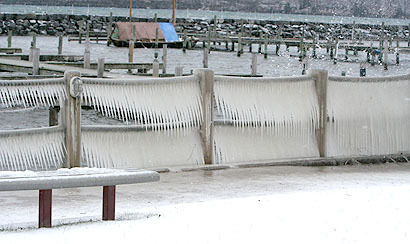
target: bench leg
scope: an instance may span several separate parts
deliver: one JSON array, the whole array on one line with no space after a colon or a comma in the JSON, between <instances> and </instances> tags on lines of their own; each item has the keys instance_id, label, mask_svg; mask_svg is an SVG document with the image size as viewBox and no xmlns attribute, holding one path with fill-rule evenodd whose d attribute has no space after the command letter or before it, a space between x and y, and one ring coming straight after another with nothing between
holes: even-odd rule
<instances>
[{"instance_id":1,"label":"bench leg","mask_svg":"<svg viewBox=\"0 0 410 244\"><path fill-rule=\"evenodd\" d=\"M38 225L39 223L39 228L46 227L51 227L52 223L51 221L52 209L52 190L50 189L48 190L39 190L39 220Z\"/></svg>"},{"instance_id":2,"label":"bench leg","mask_svg":"<svg viewBox=\"0 0 410 244\"><path fill-rule=\"evenodd\" d=\"M103 186L103 214L102 219L105 220L115 220L115 198L116 186Z\"/></svg>"}]
</instances>

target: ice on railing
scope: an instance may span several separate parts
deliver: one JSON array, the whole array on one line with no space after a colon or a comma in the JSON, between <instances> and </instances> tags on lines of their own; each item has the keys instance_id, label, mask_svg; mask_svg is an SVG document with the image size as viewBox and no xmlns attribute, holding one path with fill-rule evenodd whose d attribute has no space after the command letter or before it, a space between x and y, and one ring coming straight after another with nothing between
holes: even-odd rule
<instances>
[{"instance_id":1,"label":"ice on railing","mask_svg":"<svg viewBox=\"0 0 410 244\"><path fill-rule=\"evenodd\" d=\"M135 130L131 127L120 129L105 127L102 129L89 129L83 128L82 133L82 156L84 166L91 167L137 168L151 168L167 166L188 165L199 165L204 164L201 142L198 130L193 128L178 130L159 130L155 131Z\"/></svg>"},{"instance_id":2,"label":"ice on railing","mask_svg":"<svg viewBox=\"0 0 410 244\"><path fill-rule=\"evenodd\" d=\"M148 79L119 81L115 80L87 79L83 79L84 85L83 97L85 104L92 106L104 115L109 117L118 118L127 122L151 126L155 129L170 129L182 127L197 127L201 122L201 102L199 80L194 76L189 77Z\"/></svg>"},{"instance_id":3,"label":"ice on railing","mask_svg":"<svg viewBox=\"0 0 410 244\"><path fill-rule=\"evenodd\" d=\"M297 131L289 132L281 130L277 130L273 127L237 127L222 125L224 126L215 126L214 136L215 146L215 163L226 163L259 161L290 158L311 157L318 157L319 155L316 139L313 134L308 134L298 133Z\"/></svg>"},{"instance_id":4,"label":"ice on railing","mask_svg":"<svg viewBox=\"0 0 410 244\"><path fill-rule=\"evenodd\" d=\"M329 77L327 96L327 107L329 119L326 130L326 138L327 156L342 156L394 154L404 152L410 152L410 77L403 79L397 77L366 79L362 80L332 77Z\"/></svg>"},{"instance_id":5,"label":"ice on railing","mask_svg":"<svg viewBox=\"0 0 410 244\"><path fill-rule=\"evenodd\" d=\"M6 131L0 131L0 170L10 170L14 171L27 170L33 170L54 169L62 167L64 160L65 151L64 144L64 134L61 128L54 127L54 128L20 130Z\"/></svg>"},{"instance_id":6,"label":"ice on railing","mask_svg":"<svg viewBox=\"0 0 410 244\"><path fill-rule=\"evenodd\" d=\"M243 78L221 77L215 77L215 100L218 113L222 115L223 119L232 123L237 126L275 127L279 130L298 130L302 133L305 133L301 130L311 130L317 127L318 115L318 103L313 78L307 76L305 77L279 78Z\"/></svg>"},{"instance_id":7,"label":"ice on railing","mask_svg":"<svg viewBox=\"0 0 410 244\"><path fill-rule=\"evenodd\" d=\"M30 80L12 81L0 80L0 104L7 107L21 106L25 107L36 106L50 106L59 105L63 100L65 96L65 91L64 80L62 77L57 79Z\"/></svg>"},{"instance_id":8,"label":"ice on railing","mask_svg":"<svg viewBox=\"0 0 410 244\"><path fill-rule=\"evenodd\" d=\"M215 77L215 97L217 112L226 125L215 128L214 138L215 144L215 162L221 163L301 157L311 157L318 156L317 142L315 136L315 130L318 126L318 101L313 78L308 76L301 77L275 78L247 78Z\"/></svg>"}]
</instances>

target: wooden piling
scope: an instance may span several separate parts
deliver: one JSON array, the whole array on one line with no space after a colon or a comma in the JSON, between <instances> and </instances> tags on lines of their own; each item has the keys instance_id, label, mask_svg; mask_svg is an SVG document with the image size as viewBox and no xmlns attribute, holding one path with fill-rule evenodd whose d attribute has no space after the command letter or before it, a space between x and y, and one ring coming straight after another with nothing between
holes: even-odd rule
<instances>
[{"instance_id":1,"label":"wooden piling","mask_svg":"<svg viewBox=\"0 0 410 244\"><path fill-rule=\"evenodd\" d=\"M267 34L265 34L264 39L264 58L267 59L268 55L268 38Z\"/></svg>"},{"instance_id":2,"label":"wooden piling","mask_svg":"<svg viewBox=\"0 0 410 244\"><path fill-rule=\"evenodd\" d=\"M257 53L252 53L252 62L251 67L252 71L251 75L254 76L258 75L257 74Z\"/></svg>"},{"instance_id":3,"label":"wooden piling","mask_svg":"<svg viewBox=\"0 0 410 244\"><path fill-rule=\"evenodd\" d=\"M98 72L97 77L99 78L103 78L104 74L104 58L99 58L98 61L98 67L97 69L98 71L97 74Z\"/></svg>"},{"instance_id":4,"label":"wooden piling","mask_svg":"<svg viewBox=\"0 0 410 244\"><path fill-rule=\"evenodd\" d=\"M356 23L357 22L353 21L352 30L352 37L351 38L352 42L355 42L355 38L356 32L355 34Z\"/></svg>"},{"instance_id":5,"label":"wooden piling","mask_svg":"<svg viewBox=\"0 0 410 244\"><path fill-rule=\"evenodd\" d=\"M186 52L187 44L187 31L188 30L184 29L183 44L183 52L185 53Z\"/></svg>"},{"instance_id":6,"label":"wooden piling","mask_svg":"<svg viewBox=\"0 0 410 244\"><path fill-rule=\"evenodd\" d=\"M159 36L159 32L158 28L156 28L155 41L155 48L158 48L158 42Z\"/></svg>"},{"instance_id":7,"label":"wooden piling","mask_svg":"<svg viewBox=\"0 0 410 244\"><path fill-rule=\"evenodd\" d=\"M64 116L64 120L62 118L63 126L66 130L66 134L65 138L66 142L66 148L67 152L66 157L66 167L70 168L75 167L81 167L81 100L82 86L80 78L80 72L76 71L66 71L64 75L66 84L66 98L63 110Z\"/></svg>"},{"instance_id":8,"label":"wooden piling","mask_svg":"<svg viewBox=\"0 0 410 244\"><path fill-rule=\"evenodd\" d=\"M34 48L36 48L36 33L33 33L32 39L33 37L32 41L32 45L30 45Z\"/></svg>"},{"instance_id":9,"label":"wooden piling","mask_svg":"<svg viewBox=\"0 0 410 244\"><path fill-rule=\"evenodd\" d=\"M59 35L58 42L58 55L62 55L63 41L63 36L61 35Z\"/></svg>"},{"instance_id":10,"label":"wooden piling","mask_svg":"<svg viewBox=\"0 0 410 244\"><path fill-rule=\"evenodd\" d=\"M33 69L32 74L35 75L39 75L40 73L39 67L40 57L40 49L38 48L32 48L32 55Z\"/></svg>"},{"instance_id":11,"label":"wooden piling","mask_svg":"<svg viewBox=\"0 0 410 244\"><path fill-rule=\"evenodd\" d=\"M12 46L12 30L9 30L8 32L8 36L7 40L8 44L8 48L11 48Z\"/></svg>"},{"instance_id":12,"label":"wooden piling","mask_svg":"<svg viewBox=\"0 0 410 244\"><path fill-rule=\"evenodd\" d=\"M84 68L89 69L90 69L90 46L89 39L86 40L86 45L84 53Z\"/></svg>"},{"instance_id":13,"label":"wooden piling","mask_svg":"<svg viewBox=\"0 0 410 244\"><path fill-rule=\"evenodd\" d=\"M242 52L242 34L239 34L238 41L238 45L237 56L240 57Z\"/></svg>"},{"instance_id":14,"label":"wooden piling","mask_svg":"<svg viewBox=\"0 0 410 244\"><path fill-rule=\"evenodd\" d=\"M315 81L315 85L316 91L319 107L319 125L316 131L316 135L319 152L320 157L326 157L326 134L327 112L327 92L328 74L328 70L319 70L313 69L315 70L309 70L309 74L314 77Z\"/></svg>"},{"instance_id":15,"label":"wooden piling","mask_svg":"<svg viewBox=\"0 0 410 244\"><path fill-rule=\"evenodd\" d=\"M158 14L156 12L154 15L154 22L157 22L158 18Z\"/></svg>"},{"instance_id":16,"label":"wooden piling","mask_svg":"<svg viewBox=\"0 0 410 244\"><path fill-rule=\"evenodd\" d=\"M86 39L89 39L90 35L90 24L88 20L86 22Z\"/></svg>"},{"instance_id":17,"label":"wooden piling","mask_svg":"<svg viewBox=\"0 0 410 244\"><path fill-rule=\"evenodd\" d=\"M81 45L82 41L82 35L83 29L82 31L83 27L83 20L79 21L78 20L79 28L79 42Z\"/></svg>"},{"instance_id":18,"label":"wooden piling","mask_svg":"<svg viewBox=\"0 0 410 244\"><path fill-rule=\"evenodd\" d=\"M202 101L201 100L202 106L202 121L200 129L200 133L203 151L205 164L213 164L214 158L214 152L213 154L214 146L213 142L214 126L213 112L214 108L214 100L213 96L214 92L214 72L209 69L198 69L194 71L194 75L198 76L200 81L200 85Z\"/></svg>"},{"instance_id":19,"label":"wooden piling","mask_svg":"<svg viewBox=\"0 0 410 244\"><path fill-rule=\"evenodd\" d=\"M164 44L163 47L163 54L162 58L163 64L162 74L166 74L167 64L167 44Z\"/></svg>"},{"instance_id":20,"label":"wooden piling","mask_svg":"<svg viewBox=\"0 0 410 244\"><path fill-rule=\"evenodd\" d=\"M211 33L208 29L207 42L207 47L209 54L211 50Z\"/></svg>"},{"instance_id":21,"label":"wooden piling","mask_svg":"<svg viewBox=\"0 0 410 244\"><path fill-rule=\"evenodd\" d=\"M154 54L153 69L153 75L151 76L155 77L159 77L159 67L158 54L156 51Z\"/></svg>"},{"instance_id":22,"label":"wooden piling","mask_svg":"<svg viewBox=\"0 0 410 244\"><path fill-rule=\"evenodd\" d=\"M203 55L203 68L208 68L208 55L209 53L207 48L204 48Z\"/></svg>"},{"instance_id":23,"label":"wooden piling","mask_svg":"<svg viewBox=\"0 0 410 244\"><path fill-rule=\"evenodd\" d=\"M175 76L183 76L183 67L181 66L179 66L175 68Z\"/></svg>"},{"instance_id":24,"label":"wooden piling","mask_svg":"<svg viewBox=\"0 0 410 244\"><path fill-rule=\"evenodd\" d=\"M215 38L217 35L216 30L217 32L217 17L218 16L214 15L214 21L213 24L214 22L213 30L213 34Z\"/></svg>"},{"instance_id":25,"label":"wooden piling","mask_svg":"<svg viewBox=\"0 0 410 244\"><path fill-rule=\"evenodd\" d=\"M113 14L114 13L110 12L109 22L107 28L107 45L108 47L111 43L110 36L111 38L112 32L112 28L113 18Z\"/></svg>"}]
</instances>

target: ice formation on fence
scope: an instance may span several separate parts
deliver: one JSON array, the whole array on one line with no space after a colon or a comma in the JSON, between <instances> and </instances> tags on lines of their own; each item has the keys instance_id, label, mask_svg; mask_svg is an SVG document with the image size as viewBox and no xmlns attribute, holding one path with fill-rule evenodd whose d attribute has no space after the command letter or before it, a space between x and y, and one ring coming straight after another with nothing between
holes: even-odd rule
<instances>
[{"instance_id":1,"label":"ice formation on fence","mask_svg":"<svg viewBox=\"0 0 410 244\"><path fill-rule=\"evenodd\" d=\"M291 133L286 135L287 131L280 130L276 130L272 127L236 127L223 125L221 126L215 126L214 136L215 146L215 163L234 163L270 160L289 158L310 157L318 157L319 155L315 136L312 134L304 134L289 132Z\"/></svg>"},{"instance_id":2,"label":"ice formation on fence","mask_svg":"<svg viewBox=\"0 0 410 244\"><path fill-rule=\"evenodd\" d=\"M317 146L313 136L318 125L318 102L313 78L309 76L301 77L275 78L247 78L215 77L215 99L218 116L224 121L239 127L243 127L243 130L220 127L215 132L216 158L221 162L269 159L299 156L311 157L317 155ZM306 150L293 147L297 145L308 148ZM255 127L252 131L249 127Z\"/></svg>"},{"instance_id":3,"label":"ice formation on fence","mask_svg":"<svg viewBox=\"0 0 410 244\"><path fill-rule=\"evenodd\" d=\"M51 169L55 169L63 166L65 154L63 129L59 127L50 127L52 128L32 129L5 131L0 131L0 170L26 170L30 169L34 170Z\"/></svg>"},{"instance_id":4,"label":"ice formation on fence","mask_svg":"<svg viewBox=\"0 0 410 244\"><path fill-rule=\"evenodd\" d=\"M327 156L342 156L371 155L392 154L410 151L410 75L391 77L379 78L361 78L329 77L327 96L327 107L329 119L326 130L326 138Z\"/></svg>"},{"instance_id":5,"label":"ice formation on fence","mask_svg":"<svg viewBox=\"0 0 410 244\"><path fill-rule=\"evenodd\" d=\"M83 98L86 104L92 106L103 113L103 115L120 119L126 121L132 121L136 124L149 125L156 129L171 129L175 128L199 126L201 119L201 102L200 93L199 80L196 76L185 77L124 80L90 79L83 78L84 86Z\"/></svg>"},{"instance_id":6,"label":"ice formation on fence","mask_svg":"<svg viewBox=\"0 0 410 244\"><path fill-rule=\"evenodd\" d=\"M26 107L33 106L53 106L62 102L65 95L65 91L64 78L58 78L54 79L30 80L14 80L10 81L6 80L0 80L0 103L7 107L22 106Z\"/></svg>"},{"instance_id":7,"label":"ice formation on fence","mask_svg":"<svg viewBox=\"0 0 410 244\"><path fill-rule=\"evenodd\" d=\"M183 165L194 165L203 164L203 155L200 137L197 129L191 128L180 130L152 131L140 126L122 126L124 127L114 126L99 127L93 126L88 126L82 128L82 153L83 163L88 167L143 168Z\"/></svg>"}]
</instances>

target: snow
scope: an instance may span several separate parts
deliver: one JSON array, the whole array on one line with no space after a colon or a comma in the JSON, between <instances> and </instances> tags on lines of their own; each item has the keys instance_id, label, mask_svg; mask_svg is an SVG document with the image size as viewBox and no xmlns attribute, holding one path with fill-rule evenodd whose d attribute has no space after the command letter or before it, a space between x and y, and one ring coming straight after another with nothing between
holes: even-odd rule
<instances>
[{"instance_id":1,"label":"snow","mask_svg":"<svg viewBox=\"0 0 410 244\"><path fill-rule=\"evenodd\" d=\"M385 164L381 165L334 167L276 167L235 169L215 171L174 172L161 175L161 182L155 183L122 186L117 188L117 221L109 222L100 222L101 202L101 188L85 188L58 190L54 192L53 229L35 229L37 192L16 192L10 193L0 192L0 227L0 243L46 243L227 243L404 243L410 242L410 187L410 164Z\"/></svg>"}]
</instances>

